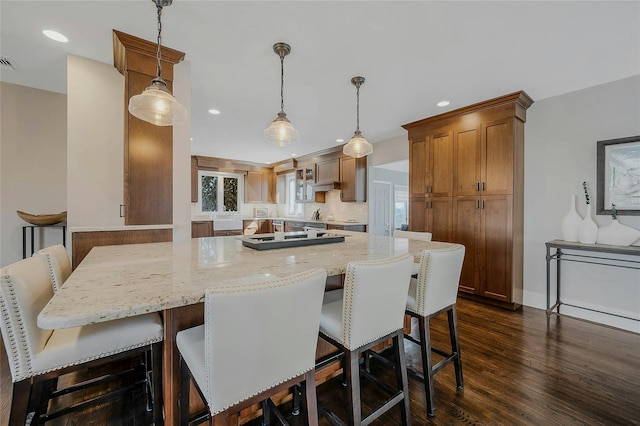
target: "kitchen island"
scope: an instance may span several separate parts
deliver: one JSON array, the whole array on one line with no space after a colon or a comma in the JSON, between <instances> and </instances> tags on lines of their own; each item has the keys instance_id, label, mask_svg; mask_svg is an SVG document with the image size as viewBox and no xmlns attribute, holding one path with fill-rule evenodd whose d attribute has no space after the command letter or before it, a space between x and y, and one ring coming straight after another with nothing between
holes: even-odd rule
<instances>
[{"instance_id":1,"label":"kitchen island","mask_svg":"<svg viewBox=\"0 0 640 426\"><path fill-rule=\"evenodd\" d=\"M152 312L162 312L165 326L164 375L165 416L168 424L177 424L178 357L174 336L178 331L202 323L204 294L207 288L218 286L240 286L257 281L282 277L314 268L322 268L331 276L344 274L348 261L381 259L411 252L418 260L422 249L448 249L454 244L393 238L349 231L333 231L345 236L345 241L340 243L259 251L243 246L241 237L216 237L192 239L188 241L94 247L38 316L38 326L47 329L67 328L117 319Z\"/></svg>"}]
</instances>

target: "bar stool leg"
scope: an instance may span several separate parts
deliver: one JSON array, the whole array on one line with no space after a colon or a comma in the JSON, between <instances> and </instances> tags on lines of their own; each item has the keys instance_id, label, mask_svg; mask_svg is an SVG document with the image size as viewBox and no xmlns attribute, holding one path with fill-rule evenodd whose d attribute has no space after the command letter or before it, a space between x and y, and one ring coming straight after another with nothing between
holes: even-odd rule
<instances>
[{"instance_id":1,"label":"bar stool leg","mask_svg":"<svg viewBox=\"0 0 640 426\"><path fill-rule=\"evenodd\" d=\"M403 330L399 330L397 334L393 337L395 369L398 389L401 389L403 393L403 403L401 406L401 414L402 424L406 426L411 426L409 397L407 373L405 361L404 342Z\"/></svg>"},{"instance_id":2,"label":"bar stool leg","mask_svg":"<svg viewBox=\"0 0 640 426\"><path fill-rule=\"evenodd\" d=\"M317 400L315 380L315 371L311 371L306 373L304 386L302 388L302 392L304 393L306 404L306 415L305 424L312 426L318 426L318 413Z\"/></svg>"},{"instance_id":3,"label":"bar stool leg","mask_svg":"<svg viewBox=\"0 0 640 426\"><path fill-rule=\"evenodd\" d=\"M347 384L349 421L349 425L360 425L362 420L360 390L360 381L358 351L345 350L344 368L347 378Z\"/></svg>"},{"instance_id":4,"label":"bar stool leg","mask_svg":"<svg viewBox=\"0 0 640 426\"><path fill-rule=\"evenodd\" d=\"M423 373L428 415L433 416L435 415L435 400L433 379L432 360L430 337L429 317L418 317L419 326L420 342L422 359Z\"/></svg>"},{"instance_id":5,"label":"bar stool leg","mask_svg":"<svg viewBox=\"0 0 640 426\"><path fill-rule=\"evenodd\" d=\"M447 312L452 352L455 356L454 361L454 366L456 378L457 390L463 390L464 386L463 379L462 366L460 353L458 329L456 306L455 305Z\"/></svg>"}]
</instances>

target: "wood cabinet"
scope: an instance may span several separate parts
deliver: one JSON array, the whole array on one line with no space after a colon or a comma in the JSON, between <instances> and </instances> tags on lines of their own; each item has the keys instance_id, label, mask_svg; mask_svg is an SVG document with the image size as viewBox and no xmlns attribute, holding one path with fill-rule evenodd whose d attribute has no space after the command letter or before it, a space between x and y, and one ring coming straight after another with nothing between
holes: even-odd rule
<instances>
[{"instance_id":1,"label":"wood cabinet","mask_svg":"<svg viewBox=\"0 0 640 426\"><path fill-rule=\"evenodd\" d=\"M123 104L125 113L124 156L124 208L125 225L173 224L173 128L169 126L156 126L136 118L127 112L127 105L131 96L141 94L156 75L157 67L157 44L114 30L113 34L114 64L120 73L124 75L124 100ZM171 91L173 76L173 65L184 59L185 53L162 47L163 77Z\"/></svg>"},{"instance_id":2,"label":"wood cabinet","mask_svg":"<svg viewBox=\"0 0 640 426\"><path fill-rule=\"evenodd\" d=\"M258 172L254 171L249 171L245 177L244 203L275 203L275 176L273 172L269 171Z\"/></svg>"},{"instance_id":3,"label":"wood cabinet","mask_svg":"<svg viewBox=\"0 0 640 426\"><path fill-rule=\"evenodd\" d=\"M192 156L191 159L191 203L197 203L199 198L198 189L198 166L196 157Z\"/></svg>"},{"instance_id":4,"label":"wood cabinet","mask_svg":"<svg viewBox=\"0 0 640 426\"><path fill-rule=\"evenodd\" d=\"M341 186L341 193L340 197L342 202L366 202L366 157L359 158L347 157L341 157L339 160L340 178Z\"/></svg>"},{"instance_id":5,"label":"wood cabinet","mask_svg":"<svg viewBox=\"0 0 640 426\"><path fill-rule=\"evenodd\" d=\"M458 242L466 246L466 250L459 290L463 293L506 307L516 308L522 304L524 178L524 123L526 119L526 110L533 102L524 91L507 95L402 126L409 131L410 155L410 195L409 230L433 232L433 240Z\"/></svg>"},{"instance_id":6,"label":"wood cabinet","mask_svg":"<svg viewBox=\"0 0 640 426\"><path fill-rule=\"evenodd\" d=\"M327 160L316 162L316 182L321 183L340 182L340 167L338 158L333 158Z\"/></svg>"},{"instance_id":7,"label":"wood cabinet","mask_svg":"<svg viewBox=\"0 0 640 426\"><path fill-rule=\"evenodd\" d=\"M296 202L303 203L314 202L314 194L312 185L315 183L315 164L310 164L295 170Z\"/></svg>"},{"instance_id":8,"label":"wood cabinet","mask_svg":"<svg viewBox=\"0 0 640 426\"><path fill-rule=\"evenodd\" d=\"M252 220L243 220L243 235L248 235L269 233L273 233L272 227L272 223L270 219L256 219Z\"/></svg>"},{"instance_id":9,"label":"wood cabinet","mask_svg":"<svg viewBox=\"0 0 640 426\"><path fill-rule=\"evenodd\" d=\"M192 238L211 237L213 236L213 223L210 219L209 221L192 221L191 227L193 231L191 232Z\"/></svg>"},{"instance_id":10,"label":"wood cabinet","mask_svg":"<svg viewBox=\"0 0 640 426\"><path fill-rule=\"evenodd\" d=\"M239 229L237 230L220 230L218 231L214 230L213 232L213 236L215 237L228 236L242 236L243 234L243 230Z\"/></svg>"}]
</instances>

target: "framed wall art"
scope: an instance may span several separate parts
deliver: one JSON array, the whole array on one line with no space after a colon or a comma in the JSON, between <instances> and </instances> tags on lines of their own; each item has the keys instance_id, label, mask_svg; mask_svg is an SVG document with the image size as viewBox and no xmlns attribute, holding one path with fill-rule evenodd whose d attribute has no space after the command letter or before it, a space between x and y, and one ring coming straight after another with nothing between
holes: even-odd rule
<instances>
[{"instance_id":1,"label":"framed wall art","mask_svg":"<svg viewBox=\"0 0 640 426\"><path fill-rule=\"evenodd\" d=\"M615 204L618 215L640 215L640 135L631 137L600 141L597 142L597 169L596 214L611 214L611 205Z\"/></svg>"}]
</instances>

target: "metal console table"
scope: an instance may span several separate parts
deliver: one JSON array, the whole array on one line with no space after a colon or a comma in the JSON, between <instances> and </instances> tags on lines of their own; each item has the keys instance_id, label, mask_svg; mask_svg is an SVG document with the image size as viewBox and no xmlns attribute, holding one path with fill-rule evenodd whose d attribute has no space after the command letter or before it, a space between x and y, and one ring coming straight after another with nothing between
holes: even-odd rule
<instances>
[{"instance_id":1,"label":"metal console table","mask_svg":"<svg viewBox=\"0 0 640 426\"><path fill-rule=\"evenodd\" d=\"M547 304L546 315L548 324L552 313L560 314L560 305L564 305L592 311L636 321L640 321L639 319L570 304L561 301L561 262L564 261L584 263L640 270L640 260L617 259L606 255L608 254L627 255L640 257L640 247L636 246L617 246L597 244L586 244L563 241L564 240L554 240L546 243L546 288ZM556 260L556 298L555 303L551 306L551 270L550 266L552 260ZM588 252L589 254L566 253L562 250L568 250L582 252ZM551 254L551 249L555 249L555 253Z\"/></svg>"},{"instance_id":2,"label":"metal console table","mask_svg":"<svg viewBox=\"0 0 640 426\"><path fill-rule=\"evenodd\" d=\"M49 228L53 227L62 228L62 243L66 248L66 222L50 225L23 225L22 235L23 255L23 259L27 257L27 229L31 230L30 231L30 239L31 255L35 254L34 253L34 228Z\"/></svg>"}]
</instances>

